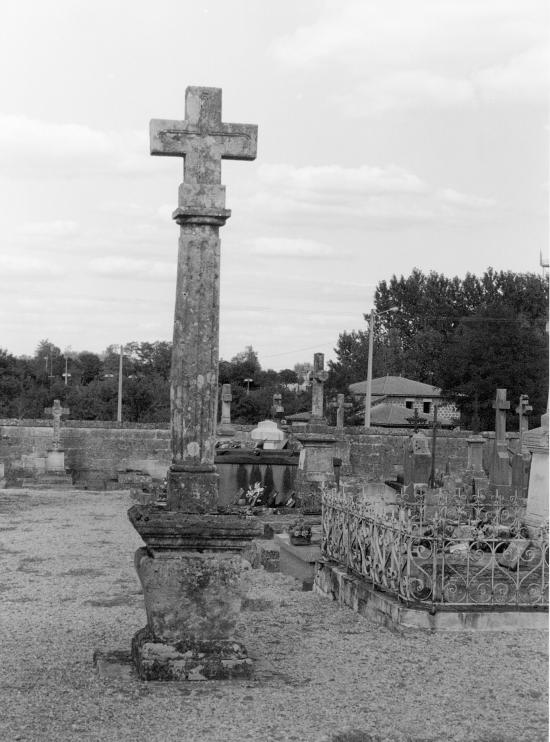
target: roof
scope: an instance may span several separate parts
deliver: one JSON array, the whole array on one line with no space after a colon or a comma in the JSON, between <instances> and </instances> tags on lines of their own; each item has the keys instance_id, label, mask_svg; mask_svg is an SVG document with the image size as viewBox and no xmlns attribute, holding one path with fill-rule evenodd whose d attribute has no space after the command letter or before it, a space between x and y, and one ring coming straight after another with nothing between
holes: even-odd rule
<instances>
[{"instance_id":1,"label":"roof","mask_svg":"<svg viewBox=\"0 0 550 742\"><path fill-rule=\"evenodd\" d=\"M386 425L408 427L412 426L411 420L413 416L413 411L404 407L398 405L394 405L390 403L382 403L371 407L371 426ZM418 419L419 423L423 422L427 423L433 419L426 415L419 414Z\"/></svg>"},{"instance_id":2,"label":"roof","mask_svg":"<svg viewBox=\"0 0 550 742\"><path fill-rule=\"evenodd\" d=\"M441 389L437 387L402 377L394 376L386 376L372 379L371 392L371 396L392 396L415 397L441 397ZM349 390L351 394L360 395L365 395L367 382L361 381L349 385Z\"/></svg>"}]
</instances>

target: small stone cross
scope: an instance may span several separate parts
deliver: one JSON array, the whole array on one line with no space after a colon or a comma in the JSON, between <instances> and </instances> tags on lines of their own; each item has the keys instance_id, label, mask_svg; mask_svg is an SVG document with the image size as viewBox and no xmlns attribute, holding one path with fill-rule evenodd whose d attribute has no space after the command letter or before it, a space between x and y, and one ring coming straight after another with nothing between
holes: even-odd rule
<instances>
[{"instance_id":1,"label":"small stone cross","mask_svg":"<svg viewBox=\"0 0 550 742\"><path fill-rule=\"evenodd\" d=\"M336 428L340 429L344 429L345 415L345 410L353 407L352 403L345 403L345 394L339 393L335 402L334 401L330 403L330 407L336 408Z\"/></svg>"},{"instance_id":2,"label":"small stone cross","mask_svg":"<svg viewBox=\"0 0 550 742\"><path fill-rule=\"evenodd\" d=\"M185 102L185 120L181 121L174 120L154 119L150 121L150 149L152 155L177 156L184 157L184 184L207 184L216 185L221 183L221 159L255 160L257 147L257 125L230 124L221 122L222 92L220 88L198 87L191 86L186 89Z\"/></svg>"},{"instance_id":3,"label":"small stone cross","mask_svg":"<svg viewBox=\"0 0 550 742\"><path fill-rule=\"evenodd\" d=\"M309 378L312 383L312 418L319 419L323 419L324 407L324 384L328 378L328 373L324 368L324 353L315 353L313 371L310 371Z\"/></svg>"},{"instance_id":4,"label":"small stone cross","mask_svg":"<svg viewBox=\"0 0 550 742\"><path fill-rule=\"evenodd\" d=\"M414 427L414 433L417 433L419 429L419 424L421 421L421 419L418 412L418 408L414 408L414 415L411 417L406 418L407 422L411 423Z\"/></svg>"},{"instance_id":5,"label":"small stone cross","mask_svg":"<svg viewBox=\"0 0 550 742\"><path fill-rule=\"evenodd\" d=\"M223 384L222 387L221 400L222 404L221 409L221 425L227 424L228 426L231 422L231 411L232 393L230 384Z\"/></svg>"},{"instance_id":6,"label":"small stone cross","mask_svg":"<svg viewBox=\"0 0 550 742\"><path fill-rule=\"evenodd\" d=\"M71 409L62 407L59 399L55 399L52 407L46 408L44 410L44 414L53 416L53 450L57 451L60 447L60 440L61 418L62 415L68 415Z\"/></svg>"},{"instance_id":7,"label":"small stone cross","mask_svg":"<svg viewBox=\"0 0 550 742\"><path fill-rule=\"evenodd\" d=\"M272 414L274 418L282 419L284 415L284 408L282 404L282 393L274 393L273 395Z\"/></svg>"},{"instance_id":8,"label":"small stone cross","mask_svg":"<svg viewBox=\"0 0 550 742\"><path fill-rule=\"evenodd\" d=\"M500 442L505 443L506 437L506 410L510 409L510 402L506 400L506 389L497 388L495 401L493 402L492 406L495 411L495 423L496 443Z\"/></svg>"},{"instance_id":9,"label":"small stone cross","mask_svg":"<svg viewBox=\"0 0 550 742\"><path fill-rule=\"evenodd\" d=\"M521 447L524 435L528 430L528 421L527 414L533 410L533 407L529 404L528 395L524 394L520 394L519 403L515 410L519 417L520 448Z\"/></svg>"}]
</instances>

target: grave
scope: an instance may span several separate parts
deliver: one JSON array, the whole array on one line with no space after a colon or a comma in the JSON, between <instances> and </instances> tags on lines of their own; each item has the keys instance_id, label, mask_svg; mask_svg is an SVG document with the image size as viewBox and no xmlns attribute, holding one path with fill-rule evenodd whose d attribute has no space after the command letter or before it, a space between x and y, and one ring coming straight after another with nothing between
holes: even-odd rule
<instances>
[{"instance_id":1,"label":"grave","mask_svg":"<svg viewBox=\"0 0 550 742\"><path fill-rule=\"evenodd\" d=\"M428 439L424 433L420 431L415 431L405 443L404 454L404 486L422 484L427 485L430 477L432 459Z\"/></svg>"},{"instance_id":2,"label":"grave","mask_svg":"<svg viewBox=\"0 0 550 742\"><path fill-rule=\"evenodd\" d=\"M230 384L223 384L221 394L221 416L220 423L217 429L218 435L224 437L231 437L235 435L234 429L231 423L231 411L232 393Z\"/></svg>"},{"instance_id":3,"label":"grave","mask_svg":"<svg viewBox=\"0 0 550 742\"><path fill-rule=\"evenodd\" d=\"M283 448L286 442L286 435L278 426L276 422L268 420L258 422L257 427L252 430L250 435L253 442L262 444L264 450L279 450Z\"/></svg>"},{"instance_id":4,"label":"grave","mask_svg":"<svg viewBox=\"0 0 550 742\"><path fill-rule=\"evenodd\" d=\"M241 569L243 548L264 531L256 520L230 508L219 507L219 483L215 462L219 342L219 292L220 248L219 231L231 214L225 207L225 187L221 185L221 159L253 160L256 156L257 126L225 123L221 120L222 91L218 88L188 87L185 96L185 121L153 120L150 127L151 155L184 157L184 181L179 188L179 204L173 216L180 229L171 375L171 442L172 462L168 471L166 506L136 505L128 511L129 519L147 545L136 552L135 564L144 592L147 623L132 639L132 656L140 678L148 680L201 680L251 676L252 663L243 644L234 638L242 600Z\"/></svg>"},{"instance_id":5,"label":"grave","mask_svg":"<svg viewBox=\"0 0 550 742\"><path fill-rule=\"evenodd\" d=\"M61 406L60 400L55 399L52 407L44 409L45 415L51 415L53 419L53 437L45 457L34 454L21 456L25 471L32 472L32 477L24 477L22 481L23 486L35 489L46 489L52 487L58 489L67 489L73 486L71 475L65 469L64 451L61 447L61 417L69 414L70 410Z\"/></svg>"},{"instance_id":6,"label":"grave","mask_svg":"<svg viewBox=\"0 0 550 742\"><path fill-rule=\"evenodd\" d=\"M493 406L495 410L495 438L491 462L489 478L489 485L490 491L494 493L497 491L501 497L506 496L511 494L511 467L507 441L506 440L506 412L510 407L510 403L506 398L506 389L498 388Z\"/></svg>"},{"instance_id":7,"label":"grave","mask_svg":"<svg viewBox=\"0 0 550 742\"><path fill-rule=\"evenodd\" d=\"M328 377L328 372L324 370L324 353L315 353L314 358L313 371L309 373L312 384L312 411L305 432L300 431L295 434L296 439L302 444L296 479L296 492L301 509L305 513L321 514L321 496L323 488L335 486L336 481L334 467L334 446L336 439L328 427L324 412L324 384Z\"/></svg>"},{"instance_id":8,"label":"grave","mask_svg":"<svg viewBox=\"0 0 550 742\"><path fill-rule=\"evenodd\" d=\"M547 411L541 418L541 427L533 430L526 434L524 440L526 446L531 453L531 460L525 521L531 536L540 528L548 529L549 507L549 416Z\"/></svg>"}]
</instances>

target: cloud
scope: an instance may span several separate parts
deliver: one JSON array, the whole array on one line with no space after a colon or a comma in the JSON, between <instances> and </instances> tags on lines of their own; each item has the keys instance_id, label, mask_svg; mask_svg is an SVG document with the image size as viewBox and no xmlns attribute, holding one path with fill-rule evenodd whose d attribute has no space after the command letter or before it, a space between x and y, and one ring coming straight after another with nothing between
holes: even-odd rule
<instances>
[{"instance_id":1,"label":"cloud","mask_svg":"<svg viewBox=\"0 0 550 742\"><path fill-rule=\"evenodd\" d=\"M174 281L176 274L176 265L164 262L124 257L125 256L110 256L112 257L97 258L90 261L88 265L89 271L96 275L118 280L125 279L133 280L136 279L166 281Z\"/></svg>"},{"instance_id":2,"label":"cloud","mask_svg":"<svg viewBox=\"0 0 550 742\"><path fill-rule=\"evenodd\" d=\"M6 254L0 254L0 274L4 278L15 278L21 281L31 281L39 278L50 277L48 278L63 276L66 272L63 266L56 262L21 254Z\"/></svg>"},{"instance_id":3,"label":"cloud","mask_svg":"<svg viewBox=\"0 0 550 742\"><path fill-rule=\"evenodd\" d=\"M47 222L36 222L23 225L17 229L17 233L22 236L36 238L45 240L70 238L76 236L80 231L79 226L76 222L68 220L56 220Z\"/></svg>"},{"instance_id":4,"label":"cloud","mask_svg":"<svg viewBox=\"0 0 550 742\"><path fill-rule=\"evenodd\" d=\"M495 99L518 103L547 101L549 81L548 66L546 62L548 15L547 3L542 0L497 0L418 0L414 4L404 0L387 0L383 3L368 3L363 0L349 0L345 4L329 0L317 20L275 40L270 52L282 65L302 71L306 77L313 73L335 81L336 85L329 86L329 99L350 115L369 116L390 110L430 106L441 107L468 106Z\"/></svg>"},{"instance_id":5,"label":"cloud","mask_svg":"<svg viewBox=\"0 0 550 742\"><path fill-rule=\"evenodd\" d=\"M146 132L131 131L115 132L96 130L80 124L50 122L17 115L0 115L0 167L11 175L32 174L36 177L81 176L86 177L95 173L113 173L128 175L144 172L151 173L155 163L150 156Z\"/></svg>"},{"instance_id":6,"label":"cloud","mask_svg":"<svg viewBox=\"0 0 550 742\"><path fill-rule=\"evenodd\" d=\"M276 238L260 237L255 240L252 245L251 253L268 258L292 258L296 259L303 258L313 259L317 258L338 257L338 255L333 247L327 244L308 239L292 238Z\"/></svg>"},{"instance_id":7,"label":"cloud","mask_svg":"<svg viewBox=\"0 0 550 742\"><path fill-rule=\"evenodd\" d=\"M279 221L284 216L286 223L319 223L336 228L354 226L365 228L397 228L412 224L443 220L449 221L479 218L481 209L489 209L495 206L494 200L474 195L464 194L449 188L440 189L430 186L412 173L395 166L345 168L337 165L297 167L286 165L261 165L258 170L259 189L249 200L248 208L254 213ZM276 243L264 244L264 250L276 250ZM287 244L292 253L291 243Z\"/></svg>"}]
</instances>

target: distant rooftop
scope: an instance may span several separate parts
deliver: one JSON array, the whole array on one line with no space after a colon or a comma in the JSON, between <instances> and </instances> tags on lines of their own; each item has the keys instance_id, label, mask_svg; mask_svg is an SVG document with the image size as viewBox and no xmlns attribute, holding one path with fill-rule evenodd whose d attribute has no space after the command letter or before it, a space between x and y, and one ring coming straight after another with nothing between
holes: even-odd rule
<instances>
[{"instance_id":1,"label":"distant rooftop","mask_svg":"<svg viewBox=\"0 0 550 742\"><path fill-rule=\"evenodd\" d=\"M371 393L373 397L389 396L418 397L441 397L441 389L428 384L397 376L386 376L372 379ZM365 395L367 382L361 381L349 385L349 390L351 394L360 395Z\"/></svg>"}]
</instances>

